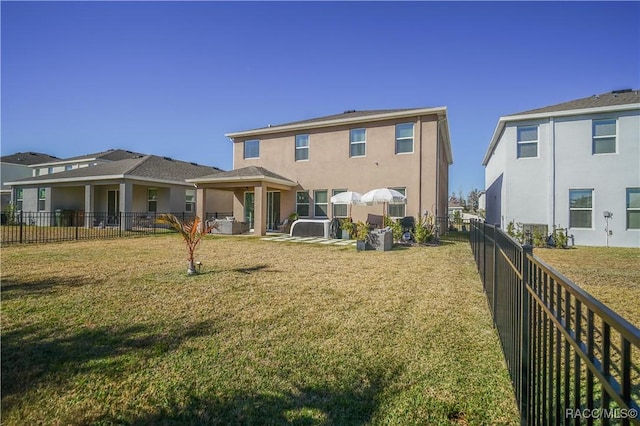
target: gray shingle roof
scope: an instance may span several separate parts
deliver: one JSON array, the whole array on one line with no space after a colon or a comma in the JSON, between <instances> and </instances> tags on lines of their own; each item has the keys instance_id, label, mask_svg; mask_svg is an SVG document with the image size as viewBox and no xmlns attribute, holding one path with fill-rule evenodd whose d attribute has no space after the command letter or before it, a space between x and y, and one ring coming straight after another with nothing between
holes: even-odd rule
<instances>
[{"instance_id":1,"label":"gray shingle roof","mask_svg":"<svg viewBox=\"0 0 640 426\"><path fill-rule=\"evenodd\" d=\"M28 183L32 181L65 180L71 182L78 179L85 179L93 177L116 176L126 176L154 180L165 180L183 183L187 179L196 178L207 175L213 175L221 171L217 168L151 155L137 158L131 158L99 164L95 166L81 168L18 180L15 182Z\"/></svg>"},{"instance_id":2,"label":"gray shingle roof","mask_svg":"<svg viewBox=\"0 0 640 426\"><path fill-rule=\"evenodd\" d=\"M256 131L269 129L270 130L282 127L307 124L311 124L326 121L343 119L360 118L360 117L364 118L371 116L399 112L424 109L426 108L401 108L399 109L366 110L359 111L353 110L346 111L342 113L307 119L291 122L278 124L260 128L251 129L246 131Z\"/></svg>"},{"instance_id":3,"label":"gray shingle roof","mask_svg":"<svg viewBox=\"0 0 640 426\"><path fill-rule=\"evenodd\" d=\"M13 154L0 157L0 161L6 163L26 165L31 165L44 163L56 161L60 161L61 159L51 155L42 153L32 152L20 152Z\"/></svg>"},{"instance_id":4,"label":"gray shingle roof","mask_svg":"<svg viewBox=\"0 0 640 426\"><path fill-rule=\"evenodd\" d=\"M63 159L69 161L74 161L86 159L91 159L96 158L111 161L117 161L125 159L136 158L146 155L141 153L133 152L128 150L116 149L112 149L105 151L96 153L72 157Z\"/></svg>"},{"instance_id":5,"label":"gray shingle roof","mask_svg":"<svg viewBox=\"0 0 640 426\"><path fill-rule=\"evenodd\" d=\"M257 177L266 177L291 182L292 184L296 184L290 179L282 176L268 170L262 167L256 166L250 166L228 171L222 172L206 176L199 176L204 180L213 178L220 179L240 178Z\"/></svg>"},{"instance_id":6,"label":"gray shingle roof","mask_svg":"<svg viewBox=\"0 0 640 426\"><path fill-rule=\"evenodd\" d=\"M507 116L524 115L540 113L554 112L576 110L601 107L634 104L640 103L640 90L630 90L628 91L615 91L580 99L549 106L507 115Z\"/></svg>"}]
</instances>

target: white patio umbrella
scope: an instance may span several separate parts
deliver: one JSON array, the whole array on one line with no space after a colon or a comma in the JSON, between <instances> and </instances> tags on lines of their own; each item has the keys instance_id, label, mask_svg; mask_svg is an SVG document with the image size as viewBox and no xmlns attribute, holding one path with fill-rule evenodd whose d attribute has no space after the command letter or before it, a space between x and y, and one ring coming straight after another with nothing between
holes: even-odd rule
<instances>
[{"instance_id":1,"label":"white patio umbrella","mask_svg":"<svg viewBox=\"0 0 640 426\"><path fill-rule=\"evenodd\" d=\"M349 208L349 217L351 217L350 213L351 205L356 204L361 204L361 194L357 192L351 191L346 191L335 195L331 197L330 201L334 204L345 204L349 205L348 210Z\"/></svg>"},{"instance_id":2,"label":"white patio umbrella","mask_svg":"<svg viewBox=\"0 0 640 426\"><path fill-rule=\"evenodd\" d=\"M377 188L379 189L374 189L362 195L361 199L361 203L366 204L383 204L383 216L386 211L386 204L391 203L406 203L406 196L399 192L395 190L387 188Z\"/></svg>"}]
</instances>

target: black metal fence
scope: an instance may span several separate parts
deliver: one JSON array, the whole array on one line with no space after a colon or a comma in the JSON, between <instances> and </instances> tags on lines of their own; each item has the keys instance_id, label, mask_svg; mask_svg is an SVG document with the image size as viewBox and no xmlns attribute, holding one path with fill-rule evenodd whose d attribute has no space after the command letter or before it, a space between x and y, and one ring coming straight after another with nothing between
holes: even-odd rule
<instances>
[{"instance_id":1,"label":"black metal fence","mask_svg":"<svg viewBox=\"0 0 640 426\"><path fill-rule=\"evenodd\" d=\"M0 229L0 236L2 245L10 244L59 242L63 241L116 238L156 234L171 231L166 225L156 223L157 216L161 213L118 213L112 214L101 212L67 211L60 210L52 212L20 212L5 218ZM196 213L181 212L173 214L183 221L194 219ZM207 220L229 216L229 213L206 213Z\"/></svg>"},{"instance_id":2,"label":"black metal fence","mask_svg":"<svg viewBox=\"0 0 640 426\"><path fill-rule=\"evenodd\" d=\"M438 239L441 241L448 241L465 242L469 241L470 235L470 220L453 220L447 217L438 217L436 220L436 227L438 231Z\"/></svg>"},{"instance_id":3,"label":"black metal fence","mask_svg":"<svg viewBox=\"0 0 640 426\"><path fill-rule=\"evenodd\" d=\"M522 246L501 230L491 225L472 221L470 239L473 252L493 316L520 409L522 424L623 424L639 424L640 380L640 330L628 322L534 255L531 246Z\"/></svg>"}]
</instances>

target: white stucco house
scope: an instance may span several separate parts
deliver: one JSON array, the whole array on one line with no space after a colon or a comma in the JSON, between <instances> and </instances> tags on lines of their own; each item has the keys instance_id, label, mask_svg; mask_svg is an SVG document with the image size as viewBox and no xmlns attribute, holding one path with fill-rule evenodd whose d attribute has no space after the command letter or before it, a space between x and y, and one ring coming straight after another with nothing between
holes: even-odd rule
<instances>
[{"instance_id":1,"label":"white stucco house","mask_svg":"<svg viewBox=\"0 0 640 426\"><path fill-rule=\"evenodd\" d=\"M640 91L625 89L506 116L499 119L482 164L485 168L486 208L486 221L505 228L510 222L547 225L549 230L556 226L569 229L569 233L574 235L576 245L597 246L640 247Z\"/></svg>"}]
</instances>

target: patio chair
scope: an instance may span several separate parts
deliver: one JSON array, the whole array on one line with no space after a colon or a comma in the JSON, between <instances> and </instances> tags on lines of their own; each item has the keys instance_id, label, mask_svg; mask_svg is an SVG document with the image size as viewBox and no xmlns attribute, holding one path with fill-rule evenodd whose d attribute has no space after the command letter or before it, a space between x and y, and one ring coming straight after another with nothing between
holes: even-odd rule
<instances>
[{"instance_id":1,"label":"patio chair","mask_svg":"<svg viewBox=\"0 0 640 426\"><path fill-rule=\"evenodd\" d=\"M372 229L382 228L384 225L384 218L382 215L368 214L367 219L367 221Z\"/></svg>"}]
</instances>

